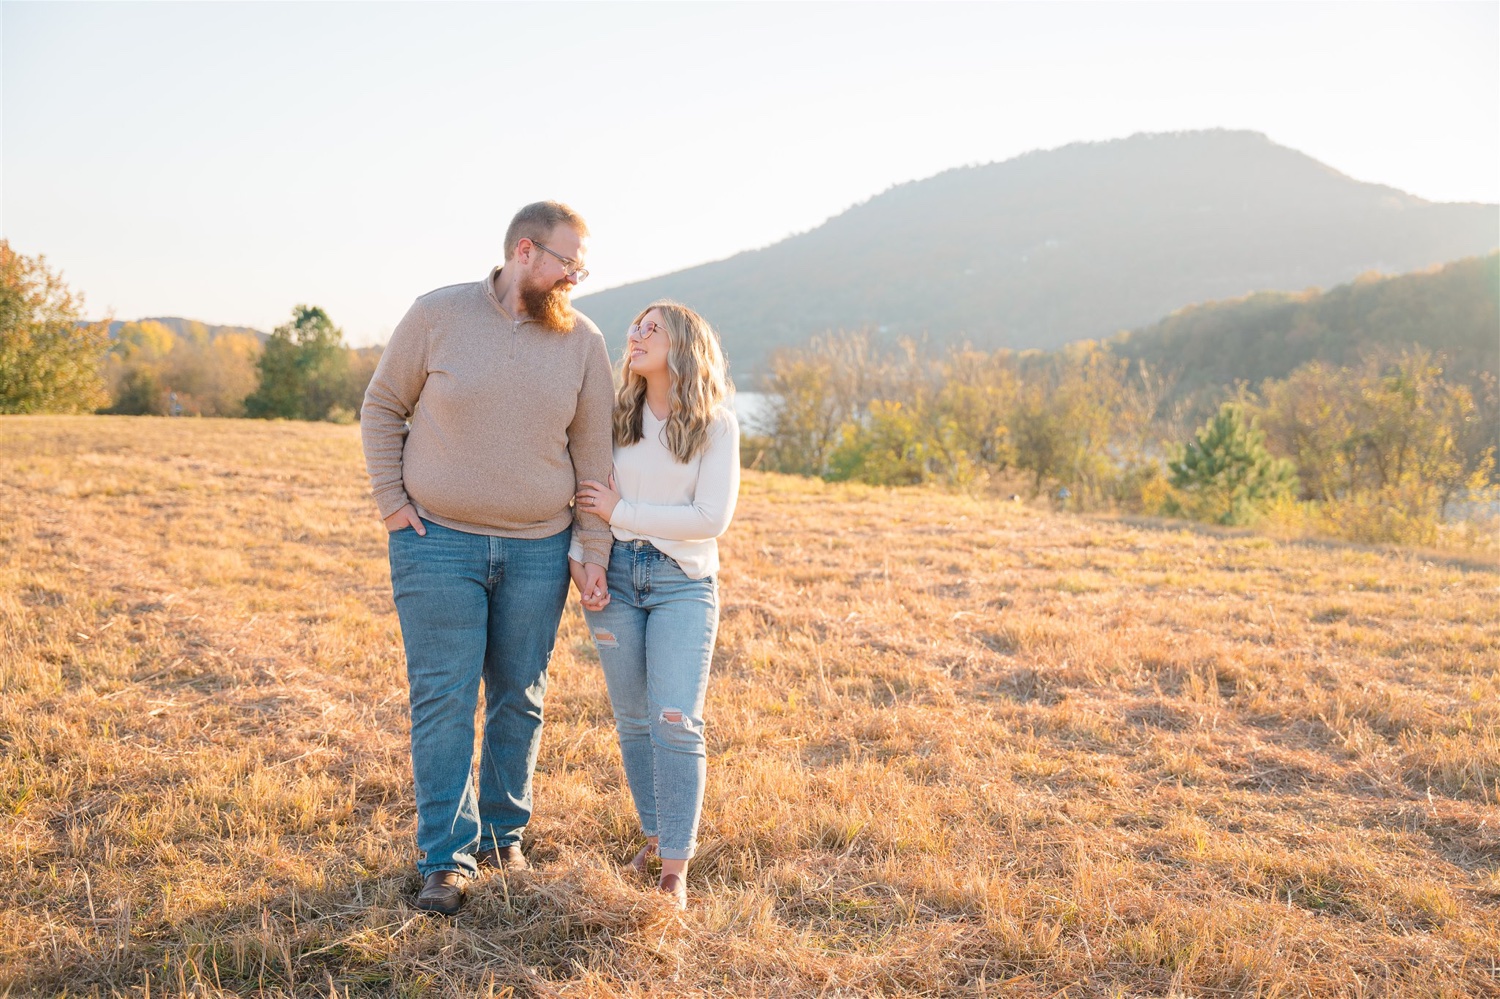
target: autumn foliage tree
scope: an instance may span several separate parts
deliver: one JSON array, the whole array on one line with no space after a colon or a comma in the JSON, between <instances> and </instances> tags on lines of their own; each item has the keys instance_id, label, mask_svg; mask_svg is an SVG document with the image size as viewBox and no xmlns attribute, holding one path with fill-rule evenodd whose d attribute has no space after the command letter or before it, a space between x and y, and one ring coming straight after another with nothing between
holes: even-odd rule
<instances>
[{"instance_id":1,"label":"autumn foliage tree","mask_svg":"<svg viewBox=\"0 0 1500 999\"><path fill-rule=\"evenodd\" d=\"M107 323L88 324L81 322L82 300L65 285L61 275L49 269L43 257L29 258L14 251L7 240L0 240L0 413L76 413L92 411L106 400L99 365L109 343Z\"/></svg>"},{"instance_id":2,"label":"autumn foliage tree","mask_svg":"<svg viewBox=\"0 0 1500 999\"><path fill-rule=\"evenodd\" d=\"M200 322L176 321L175 328L157 320L142 320L117 326L103 369L111 400L106 412L131 415L244 416L244 400L258 385L257 363L261 350L259 338L250 330L211 330Z\"/></svg>"},{"instance_id":3,"label":"autumn foliage tree","mask_svg":"<svg viewBox=\"0 0 1500 999\"><path fill-rule=\"evenodd\" d=\"M1053 353L953 349L931 353L910 340L884 344L863 333L816 337L806 348L778 352L767 387L772 397L765 452L772 469L880 485L936 484L973 491L993 486L1057 498L1073 509L1113 508L1232 524L1249 524L1268 512L1303 527L1357 540L1428 544L1465 533L1447 528L1455 511L1486 509L1494 499L1496 386L1493 377L1478 378L1482 393L1446 378L1437 354L1413 346L1399 353L1377 346L1352 368L1316 360L1261 386L1259 395L1244 384L1191 434L1170 375L1116 353L1110 345L1084 341Z\"/></svg>"},{"instance_id":4,"label":"autumn foliage tree","mask_svg":"<svg viewBox=\"0 0 1500 999\"><path fill-rule=\"evenodd\" d=\"M1494 426L1485 426L1484 414L1469 386L1446 380L1440 361L1428 350L1411 349L1398 353L1375 350L1356 366L1336 367L1316 362L1301 367L1284 380L1265 383L1260 411L1272 447L1295 461L1307 498L1320 503L1339 534L1360 540L1432 543L1453 502L1486 492L1495 467Z\"/></svg>"},{"instance_id":5,"label":"autumn foliage tree","mask_svg":"<svg viewBox=\"0 0 1500 999\"><path fill-rule=\"evenodd\" d=\"M804 348L782 350L773 355L767 386L777 401L770 418L771 460L775 469L798 474L823 475L829 470L829 458L838 446L845 426L863 414L871 401L882 396L889 365L867 331L829 333L815 338Z\"/></svg>"},{"instance_id":6,"label":"autumn foliage tree","mask_svg":"<svg viewBox=\"0 0 1500 999\"><path fill-rule=\"evenodd\" d=\"M977 351L965 346L936 351L908 338L881 347L867 332L816 337L806 348L777 352L767 386L773 397L769 456L776 469L884 485L933 483L973 490L1000 476L1027 477L1033 495L1065 486L1080 507L1096 507L1119 502L1142 468L1150 465L1150 424L1159 394L1149 390L1144 367L1137 369L1094 342L1079 343L1055 354Z\"/></svg>"}]
</instances>

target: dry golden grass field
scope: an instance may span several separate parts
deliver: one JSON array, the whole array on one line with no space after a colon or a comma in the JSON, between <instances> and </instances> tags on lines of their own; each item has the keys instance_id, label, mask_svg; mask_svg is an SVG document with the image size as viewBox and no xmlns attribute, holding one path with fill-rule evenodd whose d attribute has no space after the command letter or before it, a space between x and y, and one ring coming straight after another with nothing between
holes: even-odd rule
<instances>
[{"instance_id":1,"label":"dry golden grass field","mask_svg":"<svg viewBox=\"0 0 1500 999\"><path fill-rule=\"evenodd\" d=\"M0 995L197 996L1500 996L1500 573L1484 563L1054 513L930 492L845 487L751 472L724 548L724 619L709 698L710 789L685 915L616 869L638 847L602 680L576 604L568 609L554 662L529 848L535 871L480 881L465 912L449 921L416 913L403 663L380 526L366 492L357 427L95 417L0 418Z\"/></svg>"}]
</instances>

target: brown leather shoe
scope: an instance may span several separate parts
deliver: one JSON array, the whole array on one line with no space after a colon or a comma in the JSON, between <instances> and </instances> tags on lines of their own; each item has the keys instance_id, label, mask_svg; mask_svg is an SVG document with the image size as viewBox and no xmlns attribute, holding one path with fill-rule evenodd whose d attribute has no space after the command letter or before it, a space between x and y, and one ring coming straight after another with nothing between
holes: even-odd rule
<instances>
[{"instance_id":1,"label":"brown leather shoe","mask_svg":"<svg viewBox=\"0 0 1500 999\"><path fill-rule=\"evenodd\" d=\"M490 848L479 852L476 856L476 863L480 869L500 869L508 871L528 871L530 867L518 843L504 846Z\"/></svg>"},{"instance_id":2,"label":"brown leather shoe","mask_svg":"<svg viewBox=\"0 0 1500 999\"><path fill-rule=\"evenodd\" d=\"M457 871L441 870L427 875L422 888L417 897L416 904L418 909L444 915L452 915L458 912L466 900L466 877Z\"/></svg>"}]
</instances>

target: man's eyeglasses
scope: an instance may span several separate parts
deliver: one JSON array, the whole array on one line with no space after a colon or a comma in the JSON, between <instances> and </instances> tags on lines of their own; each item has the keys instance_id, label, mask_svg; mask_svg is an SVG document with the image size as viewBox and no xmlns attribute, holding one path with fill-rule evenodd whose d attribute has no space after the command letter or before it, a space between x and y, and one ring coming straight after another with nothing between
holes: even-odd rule
<instances>
[{"instance_id":1,"label":"man's eyeglasses","mask_svg":"<svg viewBox=\"0 0 1500 999\"><path fill-rule=\"evenodd\" d=\"M654 332L661 328L655 321L647 321L646 323L638 325L632 325L629 330L627 336L634 339L638 342L643 342L649 339Z\"/></svg>"},{"instance_id":2,"label":"man's eyeglasses","mask_svg":"<svg viewBox=\"0 0 1500 999\"><path fill-rule=\"evenodd\" d=\"M571 258L565 257L536 240L532 239L531 243L559 260L565 268L565 276L581 283L590 275L588 271Z\"/></svg>"}]
</instances>

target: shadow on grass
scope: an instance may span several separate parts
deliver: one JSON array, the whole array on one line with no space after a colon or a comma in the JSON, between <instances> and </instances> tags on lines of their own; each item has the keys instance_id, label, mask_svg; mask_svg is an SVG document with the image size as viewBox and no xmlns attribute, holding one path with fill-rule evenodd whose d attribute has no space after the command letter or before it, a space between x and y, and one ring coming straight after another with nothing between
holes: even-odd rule
<instances>
[{"instance_id":1,"label":"shadow on grass","mask_svg":"<svg viewBox=\"0 0 1500 999\"><path fill-rule=\"evenodd\" d=\"M663 900L623 885L600 864L594 872L575 862L558 870L485 877L471 882L469 902L456 917L432 916L412 905L420 881L415 872L377 872L341 879L334 890L312 893L280 886L255 905L220 908L209 905L176 912L166 921L158 911L98 921L100 931L83 933L77 946L56 946L27 972L0 984L11 995L333 995L412 995L535 994L543 983L569 980L600 964L599 955L618 951L624 938L670 935L680 920Z\"/></svg>"},{"instance_id":2,"label":"shadow on grass","mask_svg":"<svg viewBox=\"0 0 1500 999\"><path fill-rule=\"evenodd\" d=\"M1262 538L1286 547L1371 554L1421 562L1475 572L1500 572L1500 555L1471 554L1416 546L1364 543L1332 538L1316 537L1287 538L1260 532L1250 528L1220 526L1196 521L1134 515L1099 515L1100 520L1161 533L1177 533L1185 531L1202 536L1220 539Z\"/></svg>"}]
</instances>

